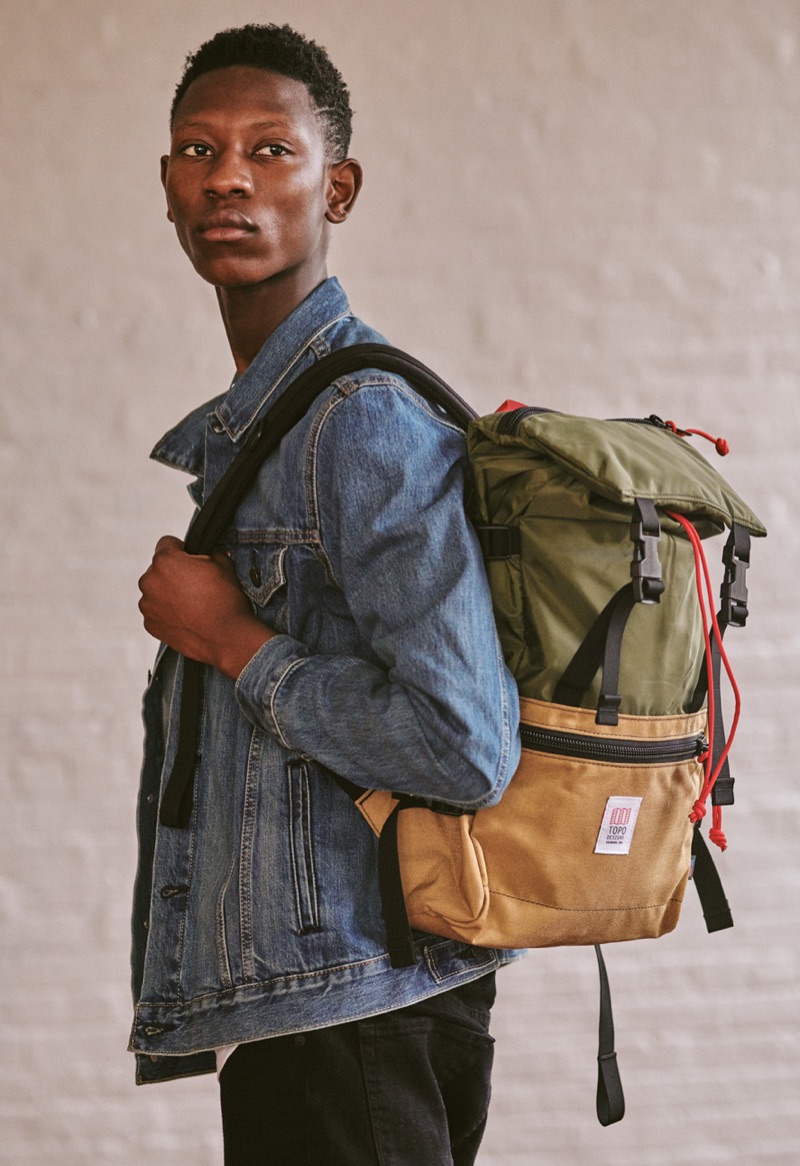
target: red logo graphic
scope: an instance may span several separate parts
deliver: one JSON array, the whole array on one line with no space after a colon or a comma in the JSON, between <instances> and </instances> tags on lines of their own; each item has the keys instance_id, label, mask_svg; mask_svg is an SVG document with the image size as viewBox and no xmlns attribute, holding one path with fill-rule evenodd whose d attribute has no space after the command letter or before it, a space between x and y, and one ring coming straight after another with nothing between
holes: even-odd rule
<instances>
[{"instance_id":1,"label":"red logo graphic","mask_svg":"<svg viewBox=\"0 0 800 1166\"><path fill-rule=\"evenodd\" d=\"M611 810L610 826L623 826L629 823L631 815L631 809L628 807L617 807Z\"/></svg>"}]
</instances>

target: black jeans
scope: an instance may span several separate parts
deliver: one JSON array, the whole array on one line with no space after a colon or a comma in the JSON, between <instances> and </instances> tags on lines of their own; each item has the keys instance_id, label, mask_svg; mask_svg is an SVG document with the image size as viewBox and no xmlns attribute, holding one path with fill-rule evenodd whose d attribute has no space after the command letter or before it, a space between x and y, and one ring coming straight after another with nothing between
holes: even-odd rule
<instances>
[{"instance_id":1,"label":"black jeans","mask_svg":"<svg viewBox=\"0 0 800 1166\"><path fill-rule=\"evenodd\" d=\"M493 1041L487 1030L495 993L494 973L392 1013L300 1034L240 1044L219 1075L226 1166L473 1166L483 1133L489 1104Z\"/></svg>"}]
</instances>

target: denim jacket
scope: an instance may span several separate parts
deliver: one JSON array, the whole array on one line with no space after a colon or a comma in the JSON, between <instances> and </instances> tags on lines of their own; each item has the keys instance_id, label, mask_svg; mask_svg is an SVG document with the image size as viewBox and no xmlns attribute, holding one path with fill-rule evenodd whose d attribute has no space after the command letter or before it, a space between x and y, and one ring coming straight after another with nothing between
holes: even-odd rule
<instances>
[{"instance_id":1,"label":"denim jacket","mask_svg":"<svg viewBox=\"0 0 800 1166\"><path fill-rule=\"evenodd\" d=\"M210 666L205 668L205 698L192 818L188 829L161 827L157 820L160 794L175 753L183 661L162 646L144 701L145 747L138 812L139 860L133 910L133 984L135 1016L130 1042L140 1083L214 1071L214 1047L327 1025L392 1010L484 974L513 955L418 934L416 967L393 969L389 963L378 894L376 840L347 795L319 767L324 766L359 785L407 792L476 809L498 800L519 759L516 688L501 659L480 552L463 507L465 445L462 433L396 376L366 369L332 384L268 459L223 540L255 613L278 633L259 650L234 683ZM255 420L312 361L332 350L382 338L353 317L339 283L329 278L278 327L230 391L192 413L157 444L153 457L195 475L190 491L198 505L209 495Z\"/></svg>"}]
</instances>

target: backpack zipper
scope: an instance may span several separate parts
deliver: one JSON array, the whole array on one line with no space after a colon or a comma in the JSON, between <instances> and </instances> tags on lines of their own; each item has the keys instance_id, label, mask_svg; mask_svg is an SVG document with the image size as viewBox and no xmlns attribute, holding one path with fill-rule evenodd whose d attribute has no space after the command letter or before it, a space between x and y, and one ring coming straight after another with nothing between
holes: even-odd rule
<instances>
[{"instance_id":1,"label":"backpack zipper","mask_svg":"<svg viewBox=\"0 0 800 1166\"><path fill-rule=\"evenodd\" d=\"M558 411L542 407L532 407L522 406L504 413L497 427L496 432L505 435L514 433L519 422L529 415L540 414L558 413Z\"/></svg>"},{"instance_id":2,"label":"backpack zipper","mask_svg":"<svg viewBox=\"0 0 800 1166\"><path fill-rule=\"evenodd\" d=\"M706 739L701 735L683 738L634 740L626 739L610 740L538 727L523 723L520 727L523 748L573 758L633 764L653 765L687 761L699 758L709 748Z\"/></svg>"},{"instance_id":3,"label":"backpack zipper","mask_svg":"<svg viewBox=\"0 0 800 1166\"><path fill-rule=\"evenodd\" d=\"M508 435L516 433L519 423L529 416L534 415L548 414L563 415L557 411L542 407L527 407L523 406L503 414L495 432L499 434ZM670 427L654 413L645 418L613 418L614 421L650 425L667 431Z\"/></svg>"}]
</instances>

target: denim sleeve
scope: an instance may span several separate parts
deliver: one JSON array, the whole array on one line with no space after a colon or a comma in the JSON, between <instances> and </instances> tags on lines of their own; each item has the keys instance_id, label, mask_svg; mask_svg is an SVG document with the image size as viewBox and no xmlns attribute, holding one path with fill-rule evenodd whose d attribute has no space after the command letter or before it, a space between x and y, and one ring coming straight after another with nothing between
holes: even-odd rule
<instances>
[{"instance_id":1,"label":"denim sleeve","mask_svg":"<svg viewBox=\"0 0 800 1166\"><path fill-rule=\"evenodd\" d=\"M405 792L476 808L497 801L519 760L517 689L502 660L480 550L464 511L465 438L453 426L436 418L402 384L367 384L333 403L318 435L314 488L324 550L370 657L315 655L295 639L281 634L265 644L243 671L237 682L237 696L247 715L291 749L312 758L359 785Z\"/></svg>"}]
</instances>

